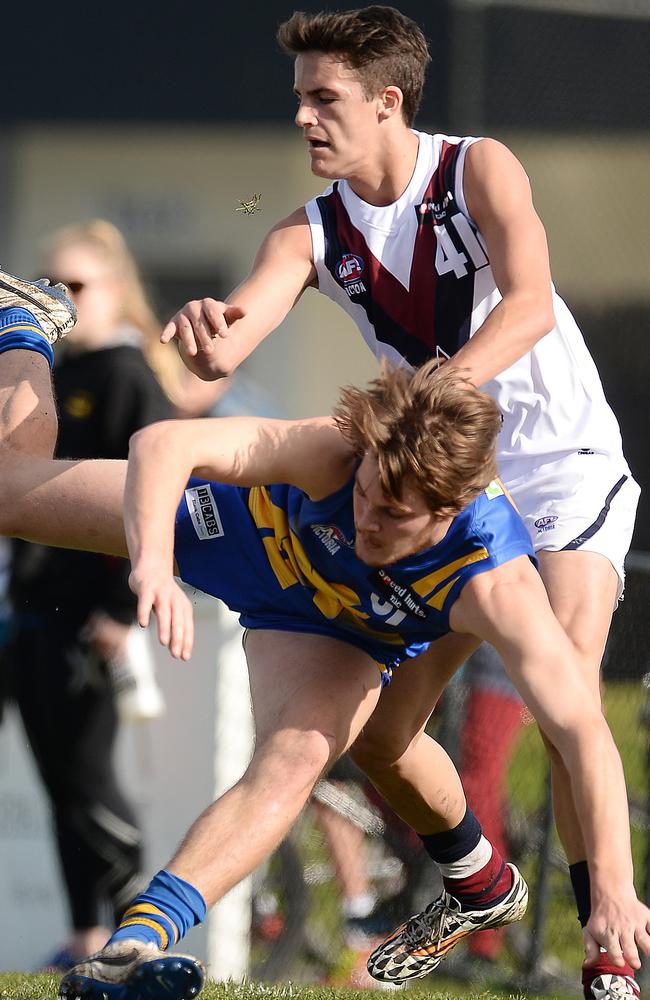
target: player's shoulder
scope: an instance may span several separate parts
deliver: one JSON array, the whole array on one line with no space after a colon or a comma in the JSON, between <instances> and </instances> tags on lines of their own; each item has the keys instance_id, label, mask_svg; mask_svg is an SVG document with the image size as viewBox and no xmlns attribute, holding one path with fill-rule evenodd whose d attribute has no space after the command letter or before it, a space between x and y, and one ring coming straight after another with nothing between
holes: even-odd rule
<instances>
[{"instance_id":1,"label":"player's shoulder","mask_svg":"<svg viewBox=\"0 0 650 1000\"><path fill-rule=\"evenodd\" d=\"M521 162L512 150L504 143L497 139L490 137L481 137L471 142L467 148L465 164L465 176L479 178L492 173L496 173L500 175L523 174L523 167Z\"/></svg>"},{"instance_id":2,"label":"player's shoulder","mask_svg":"<svg viewBox=\"0 0 650 1000\"><path fill-rule=\"evenodd\" d=\"M310 258L312 249L310 229L307 214L304 206L301 206L279 221L270 229L266 236L263 244L264 248L273 252L282 252L285 256L289 253Z\"/></svg>"},{"instance_id":3,"label":"player's shoulder","mask_svg":"<svg viewBox=\"0 0 650 1000\"><path fill-rule=\"evenodd\" d=\"M309 223L306 208L302 205L295 209L287 216L277 222L270 230L269 234L277 232L280 233L290 233L303 227L309 230Z\"/></svg>"}]
</instances>

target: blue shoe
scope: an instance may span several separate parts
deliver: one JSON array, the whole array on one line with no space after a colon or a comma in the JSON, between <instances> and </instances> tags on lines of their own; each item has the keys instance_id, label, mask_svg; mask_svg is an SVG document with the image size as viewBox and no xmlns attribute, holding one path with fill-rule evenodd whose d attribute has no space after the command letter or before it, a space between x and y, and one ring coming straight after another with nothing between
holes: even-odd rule
<instances>
[{"instance_id":1,"label":"blue shoe","mask_svg":"<svg viewBox=\"0 0 650 1000\"><path fill-rule=\"evenodd\" d=\"M71 952L64 946L53 954L39 967L38 971L40 972L60 975L72 969L78 961L78 957L73 956Z\"/></svg>"},{"instance_id":2,"label":"blue shoe","mask_svg":"<svg viewBox=\"0 0 650 1000\"><path fill-rule=\"evenodd\" d=\"M69 297L67 287L61 283L51 286L48 279L44 278L33 282L14 276L7 272L0 270L0 309L16 307L26 309L34 315L44 332L49 343L53 344L68 333L74 327L77 317L76 307Z\"/></svg>"},{"instance_id":3,"label":"blue shoe","mask_svg":"<svg viewBox=\"0 0 650 1000\"><path fill-rule=\"evenodd\" d=\"M61 980L58 996L67 1000L193 1000L201 990L205 979L205 970L203 964L192 956L163 952L153 944L134 940L120 940L108 945L99 952L73 967Z\"/></svg>"}]
</instances>

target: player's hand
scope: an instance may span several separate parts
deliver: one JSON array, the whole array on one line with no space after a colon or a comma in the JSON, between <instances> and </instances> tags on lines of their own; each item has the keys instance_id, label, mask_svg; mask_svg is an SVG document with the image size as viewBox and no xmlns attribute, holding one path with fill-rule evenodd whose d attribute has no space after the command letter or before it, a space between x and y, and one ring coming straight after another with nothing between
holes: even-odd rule
<instances>
[{"instance_id":1,"label":"player's hand","mask_svg":"<svg viewBox=\"0 0 650 1000\"><path fill-rule=\"evenodd\" d=\"M160 341L165 344L174 339L178 341L179 351L187 367L201 378L212 379L220 376L219 360L223 347L220 342L229 338L231 325L246 314L243 308L210 298L190 301L170 319L163 330Z\"/></svg>"},{"instance_id":2,"label":"player's hand","mask_svg":"<svg viewBox=\"0 0 650 1000\"><path fill-rule=\"evenodd\" d=\"M634 969L640 968L639 950L650 956L650 910L631 893L625 898L620 894L605 897L593 907L589 921L584 929L585 958L584 967L592 966L599 959L602 948L608 953L608 957L615 966L622 966L626 960Z\"/></svg>"},{"instance_id":3,"label":"player's hand","mask_svg":"<svg viewBox=\"0 0 650 1000\"><path fill-rule=\"evenodd\" d=\"M194 636L194 624L192 603L168 571L146 571L134 567L129 577L129 585L138 598L137 613L137 620L141 627L148 627L152 610L156 616L159 641L164 646L168 647L172 656L185 660L191 658Z\"/></svg>"}]
</instances>

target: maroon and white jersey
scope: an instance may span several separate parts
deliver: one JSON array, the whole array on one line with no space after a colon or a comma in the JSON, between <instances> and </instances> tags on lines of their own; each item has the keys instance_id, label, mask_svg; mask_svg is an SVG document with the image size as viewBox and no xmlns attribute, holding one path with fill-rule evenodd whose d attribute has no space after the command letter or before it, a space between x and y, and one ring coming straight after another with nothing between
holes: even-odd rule
<instances>
[{"instance_id":1,"label":"maroon and white jersey","mask_svg":"<svg viewBox=\"0 0 650 1000\"><path fill-rule=\"evenodd\" d=\"M306 206L320 291L338 303L352 318L375 355L418 366L433 355L450 357L475 333L500 299L482 235L468 211L463 192L463 174L466 151L477 139L418 133L419 149L413 177L401 197L391 205L376 207L361 200L344 181L337 181ZM556 326L522 358L482 387L499 403L505 421L499 437L499 469L506 482L525 474L526 470L586 448L623 459L618 424L605 399L597 370L569 309L553 289Z\"/></svg>"}]
</instances>

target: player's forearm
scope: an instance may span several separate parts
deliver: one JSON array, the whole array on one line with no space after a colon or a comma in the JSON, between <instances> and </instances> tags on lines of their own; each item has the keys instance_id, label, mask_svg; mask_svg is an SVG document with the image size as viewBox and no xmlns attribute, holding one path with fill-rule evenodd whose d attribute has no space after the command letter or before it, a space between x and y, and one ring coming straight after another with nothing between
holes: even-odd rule
<instances>
[{"instance_id":1,"label":"player's forearm","mask_svg":"<svg viewBox=\"0 0 650 1000\"><path fill-rule=\"evenodd\" d=\"M555 321L552 310L550 292L549 296L526 292L520 292L503 298L472 337L453 357L449 363L456 367L468 370L471 381L477 386L482 386L531 350L534 345L554 327Z\"/></svg>"},{"instance_id":2,"label":"player's forearm","mask_svg":"<svg viewBox=\"0 0 650 1000\"><path fill-rule=\"evenodd\" d=\"M151 425L133 436L131 441L124 499L124 519L126 536L131 562L134 569L144 564L167 568L172 572L175 516L179 498L192 471L192 456L184 441L183 424L170 421Z\"/></svg>"},{"instance_id":3,"label":"player's forearm","mask_svg":"<svg viewBox=\"0 0 650 1000\"><path fill-rule=\"evenodd\" d=\"M631 887L633 876L627 796L621 759L606 722L600 713L594 713L587 724L581 725L581 731L571 735L562 751L563 761L570 775L573 795L585 842L593 895L607 894L624 887Z\"/></svg>"}]
</instances>

